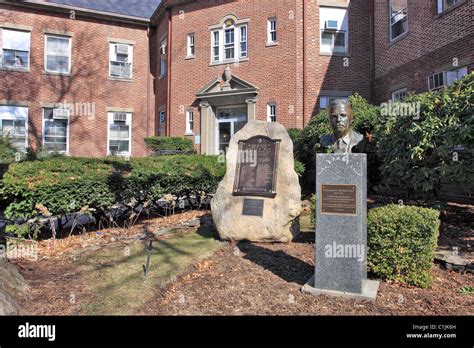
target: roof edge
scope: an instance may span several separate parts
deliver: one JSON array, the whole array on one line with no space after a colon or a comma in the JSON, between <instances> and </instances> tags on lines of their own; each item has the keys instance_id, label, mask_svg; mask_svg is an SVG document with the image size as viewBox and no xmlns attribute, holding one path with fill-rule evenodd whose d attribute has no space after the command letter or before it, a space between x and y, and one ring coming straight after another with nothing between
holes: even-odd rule
<instances>
[{"instance_id":1,"label":"roof edge","mask_svg":"<svg viewBox=\"0 0 474 348\"><path fill-rule=\"evenodd\" d=\"M191 3L195 1L196 0L162 0L157 8L153 14L150 18L150 21L151 25L157 26L159 23L160 18L164 13L166 10L175 6L183 5Z\"/></svg>"},{"instance_id":2,"label":"roof edge","mask_svg":"<svg viewBox=\"0 0 474 348\"><path fill-rule=\"evenodd\" d=\"M36 0L24 0L20 2L12 0L5 0L1 3L14 6L36 9L46 9L53 12L60 13L68 13L72 10L76 11L76 13L85 17L96 18L108 18L120 22L145 26L149 26L150 22L150 19L139 17L125 15L102 11L67 5L52 3Z\"/></svg>"}]
</instances>

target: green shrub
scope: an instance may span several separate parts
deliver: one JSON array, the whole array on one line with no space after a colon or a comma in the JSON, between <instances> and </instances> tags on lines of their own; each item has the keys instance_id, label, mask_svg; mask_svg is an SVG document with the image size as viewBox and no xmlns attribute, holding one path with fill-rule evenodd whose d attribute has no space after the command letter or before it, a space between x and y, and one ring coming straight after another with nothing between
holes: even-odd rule
<instances>
[{"instance_id":1,"label":"green shrub","mask_svg":"<svg viewBox=\"0 0 474 348\"><path fill-rule=\"evenodd\" d=\"M315 169L315 157L316 153L324 153L328 151L322 147L320 143L320 139L322 136L331 132L328 122L327 111L323 111L315 116L313 116L308 124L301 133L301 135L295 144L294 149L296 159L302 162L306 169Z\"/></svg>"},{"instance_id":2,"label":"green shrub","mask_svg":"<svg viewBox=\"0 0 474 348\"><path fill-rule=\"evenodd\" d=\"M304 173L305 169L304 164L297 160L295 160L294 165L295 172L297 173L298 177L302 177L302 176Z\"/></svg>"},{"instance_id":3,"label":"green shrub","mask_svg":"<svg viewBox=\"0 0 474 348\"><path fill-rule=\"evenodd\" d=\"M156 137L151 137L145 138L145 142L148 148L153 151L185 151L194 152L194 146L192 140L187 138L177 137L162 137L158 136Z\"/></svg>"},{"instance_id":4,"label":"green shrub","mask_svg":"<svg viewBox=\"0 0 474 348\"><path fill-rule=\"evenodd\" d=\"M294 128L289 128L291 129L287 129L287 131L293 143L293 144L297 143L297 142L301 136L303 131L302 129Z\"/></svg>"},{"instance_id":5,"label":"green shrub","mask_svg":"<svg viewBox=\"0 0 474 348\"><path fill-rule=\"evenodd\" d=\"M0 135L0 165L3 165L12 163L16 161L16 154L20 152L18 150L14 145L9 137L3 136Z\"/></svg>"},{"instance_id":6,"label":"green shrub","mask_svg":"<svg viewBox=\"0 0 474 348\"><path fill-rule=\"evenodd\" d=\"M385 279L399 281L425 288L430 286L432 281L431 270L439 233L439 212L432 209L410 206L389 205L379 208L371 209L368 214L368 269L375 274Z\"/></svg>"},{"instance_id":7,"label":"green shrub","mask_svg":"<svg viewBox=\"0 0 474 348\"><path fill-rule=\"evenodd\" d=\"M127 161L120 159L53 158L42 160L12 164L4 176L0 190L0 199L8 204L5 214L10 221L23 221L40 216L37 206L44 206L54 217L77 212L87 206L96 218L102 217L112 207L118 205L134 206L140 203L153 204L167 194L179 197L192 195L202 197L202 191L206 194L213 193L225 173L225 165L218 162L216 157L192 155L193 156L180 155L155 158L138 158Z\"/></svg>"},{"instance_id":8,"label":"green shrub","mask_svg":"<svg viewBox=\"0 0 474 348\"><path fill-rule=\"evenodd\" d=\"M471 184L474 180L474 168L472 152L474 148L474 112L473 108L474 100L474 72L445 90L409 96L402 102L420 106L420 116L406 113L402 115L392 114L386 115L377 133L378 145L378 156L383 163L381 170L385 183L392 186L404 188L413 195L423 194L429 196L438 196L442 182L465 186ZM463 149L458 146L462 145Z\"/></svg>"},{"instance_id":9,"label":"green shrub","mask_svg":"<svg viewBox=\"0 0 474 348\"><path fill-rule=\"evenodd\" d=\"M312 194L310 198L310 202L311 216L311 222L315 227L316 219L316 194Z\"/></svg>"},{"instance_id":10,"label":"green shrub","mask_svg":"<svg viewBox=\"0 0 474 348\"><path fill-rule=\"evenodd\" d=\"M354 119L353 124L353 129L358 132L364 135L368 133L373 133L379 126L381 117L380 108L371 104L365 99L356 93L348 98L352 106Z\"/></svg>"}]
</instances>

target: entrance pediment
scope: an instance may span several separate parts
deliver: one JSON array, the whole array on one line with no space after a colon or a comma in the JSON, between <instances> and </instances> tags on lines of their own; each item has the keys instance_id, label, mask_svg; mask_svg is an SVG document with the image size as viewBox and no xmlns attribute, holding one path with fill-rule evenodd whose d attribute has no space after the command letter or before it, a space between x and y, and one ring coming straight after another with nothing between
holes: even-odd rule
<instances>
[{"instance_id":1,"label":"entrance pediment","mask_svg":"<svg viewBox=\"0 0 474 348\"><path fill-rule=\"evenodd\" d=\"M260 90L254 85L244 80L237 76L232 74L229 67L227 67L224 72L222 77L217 77L213 79L199 91L196 95L199 99L206 99L214 97L219 97L236 95L247 94L255 96Z\"/></svg>"}]
</instances>

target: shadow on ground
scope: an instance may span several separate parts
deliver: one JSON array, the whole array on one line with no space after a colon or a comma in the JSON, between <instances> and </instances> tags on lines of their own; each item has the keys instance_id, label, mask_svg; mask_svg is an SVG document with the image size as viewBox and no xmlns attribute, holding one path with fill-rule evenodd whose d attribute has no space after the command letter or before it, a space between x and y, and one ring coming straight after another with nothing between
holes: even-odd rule
<instances>
[{"instance_id":1,"label":"shadow on ground","mask_svg":"<svg viewBox=\"0 0 474 348\"><path fill-rule=\"evenodd\" d=\"M313 272L314 271L313 266L280 250L272 250L247 242L239 242L238 247L241 252L245 253L244 259L251 261L269 271L288 282L304 285Z\"/></svg>"}]
</instances>

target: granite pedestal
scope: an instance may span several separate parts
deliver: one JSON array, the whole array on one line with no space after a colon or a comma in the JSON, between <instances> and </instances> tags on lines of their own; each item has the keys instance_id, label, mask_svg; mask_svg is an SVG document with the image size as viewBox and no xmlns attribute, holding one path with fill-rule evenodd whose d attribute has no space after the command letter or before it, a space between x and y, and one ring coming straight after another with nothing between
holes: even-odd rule
<instances>
[{"instance_id":1,"label":"granite pedestal","mask_svg":"<svg viewBox=\"0 0 474 348\"><path fill-rule=\"evenodd\" d=\"M364 300L364 299L375 300L378 288L378 282L367 280L367 163L365 154L318 154L316 161L316 243L315 274L301 290L317 295L321 294L342 296Z\"/></svg>"}]
</instances>

